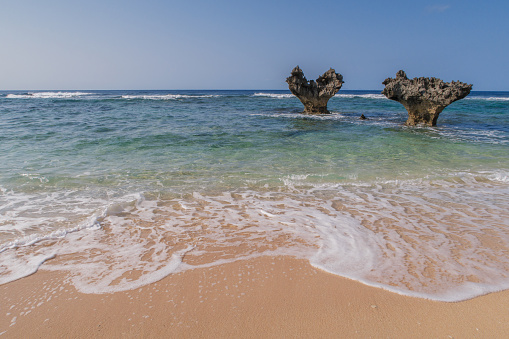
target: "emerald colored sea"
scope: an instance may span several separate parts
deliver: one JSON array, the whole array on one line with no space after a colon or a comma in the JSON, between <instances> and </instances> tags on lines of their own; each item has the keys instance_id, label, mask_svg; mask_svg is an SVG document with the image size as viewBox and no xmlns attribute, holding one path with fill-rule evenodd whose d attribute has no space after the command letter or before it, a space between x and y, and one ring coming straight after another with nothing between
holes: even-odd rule
<instances>
[{"instance_id":1,"label":"emerald colored sea","mask_svg":"<svg viewBox=\"0 0 509 339\"><path fill-rule=\"evenodd\" d=\"M403 106L382 96L379 91L341 91L328 102L329 115L304 115L302 103L288 91L0 91L0 285L42 270L67 271L74 286L84 293L104 293L136 288L177 272L261 256L286 255L309 260L315 267L398 293L453 302L509 288L509 92L475 92L447 107L440 115L437 127L405 127L407 114Z\"/></svg>"}]
</instances>

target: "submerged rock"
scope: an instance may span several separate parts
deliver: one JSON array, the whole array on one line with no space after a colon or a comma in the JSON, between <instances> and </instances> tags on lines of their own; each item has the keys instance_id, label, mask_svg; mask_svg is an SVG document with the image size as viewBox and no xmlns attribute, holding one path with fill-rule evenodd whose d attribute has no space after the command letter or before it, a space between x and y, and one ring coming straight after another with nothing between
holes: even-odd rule
<instances>
[{"instance_id":1,"label":"submerged rock","mask_svg":"<svg viewBox=\"0 0 509 339\"><path fill-rule=\"evenodd\" d=\"M304 105L304 113L311 114L324 114L329 113L327 106L328 100L337 93L342 86L343 82L343 78L341 74L335 73L335 70L331 68L316 80L316 82L312 80L308 82L299 66L297 66L291 71L291 76L286 79L290 90Z\"/></svg>"},{"instance_id":2,"label":"submerged rock","mask_svg":"<svg viewBox=\"0 0 509 339\"><path fill-rule=\"evenodd\" d=\"M388 78L382 83L386 86L382 92L388 99L400 102L406 109L409 115L408 119L405 124L412 126L420 124L431 126L435 126L439 115L445 107L452 103L465 97L469 94L472 88L472 84L468 84L458 81L454 81L447 83L437 78L432 77L428 78L424 77L408 79L404 70L399 70L396 75L396 79Z\"/></svg>"}]
</instances>

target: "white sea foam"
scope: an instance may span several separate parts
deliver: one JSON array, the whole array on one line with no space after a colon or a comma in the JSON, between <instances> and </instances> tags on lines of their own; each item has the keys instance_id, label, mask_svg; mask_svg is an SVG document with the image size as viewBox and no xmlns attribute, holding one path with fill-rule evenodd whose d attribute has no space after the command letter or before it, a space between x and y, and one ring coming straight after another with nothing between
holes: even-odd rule
<instances>
[{"instance_id":1,"label":"white sea foam","mask_svg":"<svg viewBox=\"0 0 509 339\"><path fill-rule=\"evenodd\" d=\"M14 99L61 99L74 98L81 97L94 94L93 93L79 92L31 92L33 93L21 94L8 94L5 98Z\"/></svg>"},{"instance_id":2,"label":"white sea foam","mask_svg":"<svg viewBox=\"0 0 509 339\"><path fill-rule=\"evenodd\" d=\"M270 93L266 93L261 92L257 93L254 93L253 96L258 97L266 97L270 98L279 99L296 98L295 97L293 94Z\"/></svg>"},{"instance_id":3,"label":"white sea foam","mask_svg":"<svg viewBox=\"0 0 509 339\"><path fill-rule=\"evenodd\" d=\"M439 137L445 137L452 140L481 142L485 143L494 144L509 144L509 140L504 132L499 130L486 130L464 129L440 128L434 130Z\"/></svg>"},{"instance_id":4,"label":"white sea foam","mask_svg":"<svg viewBox=\"0 0 509 339\"><path fill-rule=\"evenodd\" d=\"M316 114L316 115L300 113L259 113L249 114L252 116L261 116L275 118L284 118L295 119L318 120L339 120L345 117L344 115L335 112L331 112L331 114Z\"/></svg>"},{"instance_id":5,"label":"white sea foam","mask_svg":"<svg viewBox=\"0 0 509 339\"><path fill-rule=\"evenodd\" d=\"M493 101L509 101L509 97L491 97L473 96L468 96L464 99L469 100L476 100Z\"/></svg>"},{"instance_id":6,"label":"white sea foam","mask_svg":"<svg viewBox=\"0 0 509 339\"><path fill-rule=\"evenodd\" d=\"M457 301L509 287L509 280L503 277L507 272L509 263L498 244L489 244L491 237L484 234L486 225L497 224L501 227L490 228L502 242L504 248L508 246L507 213L502 212L505 201L493 206L486 198L482 187L472 191L465 187L471 196L467 198L461 197L463 189L457 183L436 181L414 184L414 189L406 185L381 185L375 189L345 190L338 195L344 197L334 201L336 209L343 211L352 218L346 230L349 242L336 246L337 238L327 234L323 248L311 261L313 265L330 272L361 281L365 283L403 294L445 301ZM348 255L360 249L361 254L356 254L351 259ZM501 197L508 188L504 188L497 196ZM346 256L348 261L336 260ZM330 232L331 227L325 227L326 231ZM456 191L446 191L454 187ZM359 265L350 265L351 261Z\"/></svg>"},{"instance_id":7,"label":"white sea foam","mask_svg":"<svg viewBox=\"0 0 509 339\"><path fill-rule=\"evenodd\" d=\"M295 175L289 175L279 179L287 186L293 186L294 183L299 183L303 181L309 177L309 174L305 174L297 175L293 174Z\"/></svg>"},{"instance_id":8,"label":"white sea foam","mask_svg":"<svg viewBox=\"0 0 509 339\"><path fill-rule=\"evenodd\" d=\"M0 245L0 253L1 253L9 249L14 249L20 247L29 246L45 240L53 240L65 237L67 234L72 233L86 229L95 229L100 228L98 221L98 215L94 215L90 217L89 216L88 220L77 226L72 228L62 228L45 235L36 234L32 234L24 237L18 238ZM24 225L26 228L26 223Z\"/></svg>"},{"instance_id":9,"label":"white sea foam","mask_svg":"<svg viewBox=\"0 0 509 339\"><path fill-rule=\"evenodd\" d=\"M95 231L101 228L99 221L106 215L120 206L134 199L140 199L140 195L129 195L115 199L111 203L111 207L96 208L99 205L106 206L107 201L99 199L85 207L80 206L86 203L70 192L56 193L44 195L17 194L3 190L4 196L0 197L0 211L6 212L0 215L0 240L6 240L5 233L27 234L0 244L0 256L6 258L4 262L10 264L0 266L0 285L26 276L35 273L44 262L66 251L72 251L72 247L58 246L49 248L34 246L40 243L54 242L67 243L67 237L75 233L83 234L79 231ZM54 206L51 213L44 211L48 206ZM77 225L69 227L69 221L77 222ZM36 228L38 232L30 233ZM23 247L27 250L19 250ZM64 206L64 210L59 209ZM54 231L44 231L49 229Z\"/></svg>"},{"instance_id":10,"label":"white sea foam","mask_svg":"<svg viewBox=\"0 0 509 339\"><path fill-rule=\"evenodd\" d=\"M60 229L73 229L81 225L92 226L94 219L104 213L104 206L121 200L124 198L109 198L103 195L96 194L92 200L89 195L70 190L66 190L55 192L25 193L3 190L0 194L0 231L2 236L0 240L0 251L6 248L21 246L25 243L30 243L33 237L45 236ZM45 181L38 175L31 175L31 179ZM5 234L16 234L15 238L10 237ZM14 242L8 246L6 240Z\"/></svg>"},{"instance_id":11,"label":"white sea foam","mask_svg":"<svg viewBox=\"0 0 509 339\"><path fill-rule=\"evenodd\" d=\"M494 173L492 172L486 172L484 173L489 179L490 180L498 182L507 183L509 183L509 172L502 171L498 171Z\"/></svg>"},{"instance_id":12,"label":"white sea foam","mask_svg":"<svg viewBox=\"0 0 509 339\"><path fill-rule=\"evenodd\" d=\"M122 95L121 98L123 99L134 100L138 100L142 99L147 100L173 100L182 99L205 98L210 98L221 97L221 95L193 95L173 94L167 94L163 95Z\"/></svg>"},{"instance_id":13,"label":"white sea foam","mask_svg":"<svg viewBox=\"0 0 509 339\"><path fill-rule=\"evenodd\" d=\"M114 269L98 270L97 265L102 263L99 261L92 263L72 263L61 266L49 264L45 269L54 270L74 271L76 269L81 271L77 274L75 272L72 281L75 287L82 293L92 293L96 294L105 293L111 293L122 291L135 289L156 282L177 271L182 262L184 255L193 249L193 245L188 247L174 252L170 255L157 256L158 261L154 263L148 263L141 261L139 257L129 255L127 251L132 250L128 248L120 252L115 253L118 259L123 260L122 265L113 265ZM139 271L143 272L134 279L129 276L128 271ZM134 248L135 253L138 254L136 248ZM158 249L158 245L152 248Z\"/></svg>"},{"instance_id":14,"label":"white sea foam","mask_svg":"<svg viewBox=\"0 0 509 339\"><path fill-rule=\"evenodd\" d=\"M333 97L342 98L355 98L374 99L378 100L381 99L387 99L384 95L380 94L348 94L340 93L340 92L334 95L336 96Z\"/></svg>"},{"instance_id":15,"label":"white sea foam","mask_svg":"<svg viewBox=\"0 0 509 339\"><path fill-rule=\"evenodd\" d=\"M44 262L55 257L55 253L51 253L50 251L40 254L20 255L12 251L2 254L2 265L0 265L0 285L17 280L35 273Z\"/></svg>"},{"instance_id":16,"label":"white sea foam","mask_svg":"<svg viewBox=\"0 0 509 339\"><path fill-rule=\"evenodd\" d=\"M338 93L333 97L342 98L354 98L375 99L386 99L385 95L379 94L348 94ZM295 98L295 95L286 93L273 93L257 92L259 93L254 93L253 96L260 97L265 97L277 99L280 99Z\"/></svg>"},{"instance_id":17,"label":"white sea foam","mask_svg":"<svg viewBox=\"0 0 509 339\"><path fill-rule=\"evenodd\" d=\"M6 277L1 274L3 281L30 273L37 269L68 271L75 286L84 293L104 293L136 288L158 280L172 273L200 267L207 267L264 255L288 255L309 260L315 267L402 294L447 301L457 301L509 287L509 259L506 254L509 249L509 189L506 172L481 172L477 173L454 173L440 180L431 178L408 181L396 180L367 183L311 185L308 174L287 175L281 179L286 188L280 192L254 191L227 192L209 195L197 193L180 198L146 199L142 196L131 196L122 203L112 204L97 220L101 225L49 237L42 247L40 241L31 246L18 247L17 252L7 249L0 253L0 261L14 272ZM56 243L48 247L48 241Z\"/></svg>"}]
</instances>

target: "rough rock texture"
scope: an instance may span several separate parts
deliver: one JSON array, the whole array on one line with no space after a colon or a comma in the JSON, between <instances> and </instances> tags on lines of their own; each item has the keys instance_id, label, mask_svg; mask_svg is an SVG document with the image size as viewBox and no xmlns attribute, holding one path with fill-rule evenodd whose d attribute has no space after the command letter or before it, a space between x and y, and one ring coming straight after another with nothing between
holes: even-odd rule
<instances>
[{"instance_id":1,"label":"rough rock texture","mask_svg":"<svg viewBox=\"0 0 509 339\"><path fill-rule=\"evenodd\" d=\"M404 71L401 70L396 73L396 78L387 78L383 83L385 87L382 93L389 99L400 102L407 109L409 116L406 125L414 126L420 124L431 126L435 126L439 115L445 107L452 103L465 97L471 92L472 85L456 81L446 83L440 79L420 77L421 78L408 79Z\"/></svg>"},{"instance_id":2,"label":"rough rock texture","mask_svg":"<svg viewBox=\"0 0 509 339\"><path fill-rule=\"evenodd\" d=\"M316 82L312 80L308 82L299 66L297 66L291 71L291 76L286 79L290 90L304 105L304 113L311 114L321 114L330 113L327 109L327 103L329 99L337 93L342 86L343 82L343 78L341 74L335 73L335 70L331 68L316 80Z\"/></svg>"}]
</instances>

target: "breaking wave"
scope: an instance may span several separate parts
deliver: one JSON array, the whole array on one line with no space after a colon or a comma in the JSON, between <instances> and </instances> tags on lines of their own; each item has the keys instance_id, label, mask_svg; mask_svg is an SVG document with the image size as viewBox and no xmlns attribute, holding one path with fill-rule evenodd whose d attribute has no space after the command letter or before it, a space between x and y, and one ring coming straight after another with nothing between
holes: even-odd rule
<instances>
[{"instance_id":1,"label":"breaking wave","mask_svg":"<svg viewBox=\"0 0 509 339\"><path fill-rule=\"evenodd\" d=\"M459 301L509 287L509 261L504 254L509 250L508 213L506 208L509 195L506 172L471 174L455 174L442 179L427 179L350 184L331 184L309 185L307 174L296 174L280 178L286 189L279 192L255 191L219 192L211 195L195 192L181 198L132 196L123 203L113 204L87 227L50 235L36 242L27 241L15 250L7 245L0 254L3 265L1 269L3 283L34 272L38 269L70 272L72 283L83 293L107 293L136 288L161 279L171 273L212 266L265 255L286 255L309 260L312 265L329 272L402 294L444 301Z\"/></svg>"},{"instance_id":2,"label":"breaking wave","mask_svg":"<svg viewBox=\"0 0 509 339\"><path fill-rule=\"evenodd\" d=\"M335 97L340 98L354 98L373 99L377 99L375 100L383 99L387 99L384 95L380 94L345 94L339 93L335 95Z\"/></svg>"},{"instance_id":3,"label":"breaking wave","mask_svg":"<svg viewBox=\"0 0 509 339\"><path fill-rule=\"evenodd\" d=\"M93 93L81 92L28 92L30 93L18 94L7 94L5 98L12 99L59 99L78 98L86 96L93 95Z\"/></svg>"},{"instance_id":4,"label":"breaking wave","mask_svg":"<svg viewBox=\"0 0 509 339\"><path fill-rule=\"evenodd\" d=\"M173 94L166 94L164 95L122 95L121 97L122 99L133 100L172 100L183 99L204 98L214 98L223 96L221 95L195 95Z\"/></svg>"},{"instance_id":5,"label":"breaking wave","mask_svg":"<svg viewBox=\"0 0 509 339\"><path fill-rule=\"evenodd\" d=\"M293 94L289 94L285 93L284 94L270 93L264 93L260 92L262 93L254 93L253 96L258 97L266 97L270 98L279 99L296 98L295 97Z\"/></svg>"},{"instance_id":6,"label":"breaking wave","mask_svg":"<svg viewBox=\"0 0 509 339\"><path fill-rule=\"evenodd\" d=\"M504 102L509 101L509 97L499 96L501 97L491 96L487 97L483 96L468 96L464 99L469 100L475 100L494 101L500 101Z\"/></svg>"}]
</instances>

